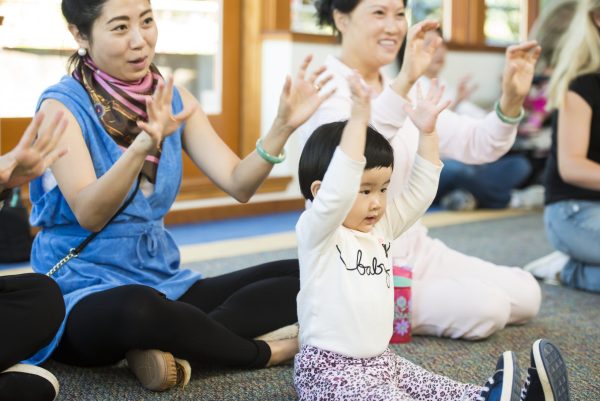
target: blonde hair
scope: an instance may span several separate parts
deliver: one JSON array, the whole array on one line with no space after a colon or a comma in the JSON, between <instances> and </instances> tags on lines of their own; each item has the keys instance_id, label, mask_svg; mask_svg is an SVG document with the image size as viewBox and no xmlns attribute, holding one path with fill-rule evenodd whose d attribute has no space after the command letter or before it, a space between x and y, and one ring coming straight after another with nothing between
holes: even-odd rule
<instances>
[{"instance_id":1,"label":"blonde hair","mask_svg":"<svg viewBox=\"0 0 600 401\"><path fill-rule=\"evenodd\" d=\"M555 0L548 5L534 23L529 34L529 38L537 41L541 48L541 53L538 61L536 65L536 73L541 74L548 69L554 69L553 61L554 55L557 50L559 41L568 28L571 22L577 6L578 0Z\"/></svg>"},{"instance_id":2,"label":"blonde hair","mask_svg":"<svg viewBox=\"0 0 600 401\"><path fill-rule=\"evenodd\" d=\"M560 41L557 50L554 55L552 64L556 65L549 84L549 98L548 109L557 108L561 106L571 81L578 76L589 73L600 72L600 31L593 20L592 11L600 11L600 0L581 0L569 28Z\"/></svg>"}]
</instances>

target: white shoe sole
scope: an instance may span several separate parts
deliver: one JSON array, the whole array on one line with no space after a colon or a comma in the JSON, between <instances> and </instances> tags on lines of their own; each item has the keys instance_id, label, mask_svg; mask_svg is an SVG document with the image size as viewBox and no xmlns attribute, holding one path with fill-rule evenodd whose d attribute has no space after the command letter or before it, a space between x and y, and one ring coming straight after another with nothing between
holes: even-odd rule
<instances>
[{"instance_id":1,"label":"white shoe sole","mask_svg":"<svg viewBox=\"0 0 600 401\"><path fill-rule=\"evenodd\" d=\"M554 345L543 339L540 339L535 341L532 347L532 352L537 372L544 394L545 401L569 401L568 380L567 375L566 366L559 351ZM556 383L556 377L549 377L549 371L566 378L564 383ZM542 355L542 347L553 347L546 356ZM563 384L566 388L560 388Z\"/></svg>"},{"instance_id":2,"label":"white shoe sole","mask_svg":"<svg viewBox=\"0 0 600 401\"><path fill-rule=\"evenodd\" d=\"M17 364L13 366L0 373L7 373L11 372L31 374L34 375L39 376L51 383L54 388L55 392L55 400L58 395L59 391L59 383L56 377L52 373L45 369L34 365L24 364Z\"/></svg>"},{"instance_id":3,"label":"white shoe sole","mask_svg":"<svg viewBox=\"0 0 600 401\"><path fill-rule=\"evenodd\" d=\"M504 364L503 368L502 387L502 393L500 401L519 401L520 389L515 389L515 382L519 380L519 371L515 356L515 354L511 351L504 351L503 356Z\"/></svg>"},{"instance_id":4,"label":"white shoe sole","mask_svg":"<svg viewBox=\"0 0 600 401\"><path fill-rule=\"evenodd\" d=\"M179 384L182 388L188 385L191 378L191 373L192 371L190 363L186 360L177 358L175 358L175 361L178 366L178 369L181 369L183 372L183 377L181 383Z\"/></svg>"}]
</instances>

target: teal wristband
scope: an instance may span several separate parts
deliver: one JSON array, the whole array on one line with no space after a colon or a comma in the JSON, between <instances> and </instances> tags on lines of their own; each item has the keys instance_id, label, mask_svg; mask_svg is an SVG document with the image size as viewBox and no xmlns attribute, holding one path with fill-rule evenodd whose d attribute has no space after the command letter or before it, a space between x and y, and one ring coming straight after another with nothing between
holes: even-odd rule
<instances>
[{"instance_id":1,"label":"teal wristband","mask_svg":"<svg viewBox=\"0 0 600 401\"><path fill-rule=\"evenodd\" d=\"M256 149L258 154L266 161L272 164L276 164L280 163L284 161L286 157L285 148L279 156L274 156L270 154L264 149L263 144L262 138L259 138L256 143Z\"/></svg>"},{"instance_id":2,"label":"teal wristband","mask_svg":"<svg viewBox=\"0 0 600 401\"><path fill-rule=\"evenodd\" d=\"M496 114L501 121L507 124L517 125L523 118L525 114L524 108L522 107L521 107L519 115L516 117L509 117L503 114L500 108L500 102L496 101L494 106Z\"/></svg>"}]
</instances>

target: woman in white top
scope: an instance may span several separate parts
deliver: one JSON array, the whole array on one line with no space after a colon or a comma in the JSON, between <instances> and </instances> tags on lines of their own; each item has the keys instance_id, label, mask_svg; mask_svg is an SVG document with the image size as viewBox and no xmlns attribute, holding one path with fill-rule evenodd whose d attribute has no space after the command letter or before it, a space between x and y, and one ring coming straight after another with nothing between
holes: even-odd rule
<instances>
[{"instance_id":1,"label":"woman in white top","mask_svg":"<svg viewBox=\"0 0 600 401\"><path fill-rule=\"evenodd\" d=\"M415 25L408 31L404 2L400 0L360 0L352 1L328 0L316 2L320 23L334 27L341 39L341 53L339 57L329 56L326 62L328 74L333 74L333 79L325 86L336 86L336 91L298 131L303 144L315 129L322 124L348 118L351 110L351 95L346 78L355 68L374 91L371 124L392 143L396 161L391 186L403 186L407 181L416 153L419 131L406 117L403 107L412 84L421 76L439 42L424 45L424 32L437 28L437 22L427 21ZM414 266L413 295L413 333L468 339L479 339L487 337L509 324L524 323L537 314L541 300L540 287L533 277L519 268L500 266L454 251L438 240L430 238L425 227L419 222L392 244L392 255L407 258ZM506 65L502 82L502 94L495 111L478 120L456 114L446 109L437 119L441 156L475 164L494 161L508 151L514 140L523 101L530 87L534 66L540 50L534 41L509 47L506 53ZM380 72L381 67L393 62L408 32L404 67L393 80L386 80Z\"/></svg>"}]
</instances>

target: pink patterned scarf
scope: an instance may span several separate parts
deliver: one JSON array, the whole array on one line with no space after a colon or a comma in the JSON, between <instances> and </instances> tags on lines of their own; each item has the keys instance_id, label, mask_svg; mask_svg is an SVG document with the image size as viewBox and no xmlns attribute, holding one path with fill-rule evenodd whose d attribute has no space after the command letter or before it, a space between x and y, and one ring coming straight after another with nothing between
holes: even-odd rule
<instances>
[{"instance_id":1,"label":"pink patterned scarf","mask_svg":"<svg viewBox=\"0 0 600 401\"><path fill-rule=\"evenodd\" d=\"M145 97L153 94L158 83L163 78L153 63L147 75L136 82L125 82L106 74L97 67L89 56L80 58L72 74L74 78L82 84L90 96L96 112L103 126L119 146L124 149L129 147L141 130L135 123L139 120L147 121ZM160 147L147 156L142 169L142 173L152 183L156 183L156 175L161 154Z\"/></svg>"}]
</instances>

